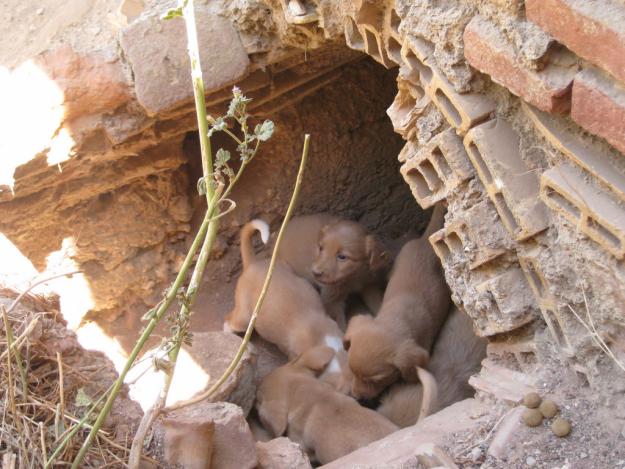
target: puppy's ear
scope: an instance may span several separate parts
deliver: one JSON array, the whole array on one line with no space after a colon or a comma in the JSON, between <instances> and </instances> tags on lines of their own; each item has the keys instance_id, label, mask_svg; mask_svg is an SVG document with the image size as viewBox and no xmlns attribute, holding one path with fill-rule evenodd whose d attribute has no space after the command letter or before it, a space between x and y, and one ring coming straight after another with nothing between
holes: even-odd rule
<instances>
[{"instance_id":1,"label":"puppy's ear","mask_svg":"<svg viewBox=\"0 0 625 469\"><path fill-rule=\"evenodd\" d=\"M436 380L432 374L423 368L419 367L417 369L418 377L422 385L422 398L417 422L421 420L434 412L438 404L438 386Z\"/></svg>"},{"instance_id":2,"label":"puppy's ear","mask_svg":"<svg viewBox=\"0 0 625 469\"><path fill-rule=\"evenodd\" d=\"M264 427L275 437L280 437L285 433L288 423L288 409L286 399L277 400L273 399L271 400L264 400L261 405L257 407L259 418Z\"/></svg>"},{"instance_id":3,"label":"puppy's ear","mask_svg":"<svg viewBox=\"0 0 625 469\"><path fill-rule=\"evenodd\" d=\"M429 359L429 355L427 351L413 342L407 340L400 344L395 353L393 363L399 370L403 379L407 382L414 383L419 381L417 371L417 367L425 367Z\"/></svg>"},{"instance_id":4,"label":"puppy's ear","mask_svg":"<svg viewBox=\"0 0 625 469\"><path fill-rule=\"evenodd\" d=\"M389 254L379 240L374 235L366 235L365 242L366 252L369 259L369 265L372 271L378 271L386 268L389 264Z\"/></svg>"},{"instance_id":5,"label":"puppy's ear","mask_svg":"<svg viewBox=\"0 0 625 469\"><path fill-rule=\"evenodd\" d=\"M323 371L333 358L336 352L331 347L325 346L317 346L306 351L296 360L296 364L307 368L319 374Z\"/></svg>"},{"instance_id":6,"label":"puppy's ear","mask_svg":"<svg viewBox=\"0 0 625 469\"><path fill-rule=\"evenodd\" d=\"M351 341L354 334L357 334L358 329L365 324L372 321L373 319L371 316L362 314L351 317L345 333L343 337L343 346L346 351L348 351L351 345Z\"/></svg>"}]
</instances>

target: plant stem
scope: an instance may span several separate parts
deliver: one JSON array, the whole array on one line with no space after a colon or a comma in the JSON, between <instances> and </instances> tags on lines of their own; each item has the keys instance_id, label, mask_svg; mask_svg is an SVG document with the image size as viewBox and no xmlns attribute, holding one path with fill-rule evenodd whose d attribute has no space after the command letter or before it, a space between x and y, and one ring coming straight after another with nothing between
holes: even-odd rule
<instances>
[{"instance_id":1,"label":"plant stem","mask_svg":"<svg viewBox=\"0 0 625 469\"><path fill-rule=\"evenodd\" d=\"M19 371L22 387L22 394L23 402L27 402L28 398L28 383L26 373L24 368L20 350L16 347L14 351L16 364ZM0 305L3 320L7 339L7 349L9 352L13 346L14 340L13 330L9 322L8 315L4 305ZM9 365L10 363L10 352L9 353ZM9 386L12 386L9 381Z\"/></svg>"},{"instance_id":2,"label":"plant stem","mask_svg":"<svg viewBox=\"0 0 625 469\"><path fill-rule=\"evenodd\" d=\"M175 280L168 292L165 299L151 318L129 356L119 376L115 382L104 405L95 422L92 429L73 462L72 469L77 469L84 458L96 435L110 412L112 405L120 390L126 376L154 329L176 297L179 290L193 261L194 256L200 244L206 236L209 226L213 221L208 212L188 252L182 267ZM215 193L213 199L212 204L217 205L221 193Z\"/></svg>"},{"instance_id":3,"label":"plant stem","mask_svg":"<svg viewBox=\"0 0 625 469\"><path fill-rule=\"evenodd\" d=\"M310 135L306 134L305 136L302 156L294 189L290 202L276 240L269 266L261 292L256 304L242 342L234 358L227 369L214 385L203 393L189 400L169 407L165 410L168 412L182 408L199 402L212 396L224 383L237 367L244 353L251 338L259 311L262 306L265 297L270 283L277 258L277 255L285 229L291 217L300 192L304 172L309 150L310 140Z\"/></svg>"}]
</instances>

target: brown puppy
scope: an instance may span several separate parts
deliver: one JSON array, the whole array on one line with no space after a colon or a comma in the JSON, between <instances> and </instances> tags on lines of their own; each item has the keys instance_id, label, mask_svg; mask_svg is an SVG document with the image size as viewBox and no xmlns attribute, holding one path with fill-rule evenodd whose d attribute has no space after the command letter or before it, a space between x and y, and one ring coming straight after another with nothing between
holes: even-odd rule
<instances>
[{"instance_id":1,"label":"brown puppy","mask_svg":"<svg viewBox=\"0 0 625 469\"><path fill-rule=\"evenodd\" d=\"M342 332L334 321L326 315L319 295L312 285L302 278L294 274L290 268L282 262L277 262L268 291L257 318L255 328L261 337L274 344L291 359L316 345L327 345L337 352L337 357L331 364L326 377L342 388L349 385L340 381L340 375L349 371L346 361L346 355L342 345ZM263 241L268 240L268 228L264 222L255 220L246 224L241 231L241 251L243 271L237 282L235 293L235 307L225 318L224 331L244 332L247 328L267 272L271 260L255 258L251 238L256 230L260 231Z\"/></svg>"},{"instance_id":2,"label":"brown puppy","mask_svg":"<svg viewBox=\"0 0 625 469\"><path fill-rule=\"evenodd\" d=\"M476 336L473 332L471 319L464 313L454 306L435 343L429 365L430 370L437 384L436 394L431 398L432 393L428 391L428 387L421 384L411 384L403 383L393 385L382 398L378 411L400 427L405 427L415 424L423 414L428 415L466 398L472 397L475 393L468 383L470 376L479 371L482 359L486 356L486 350L487 340ZM422 378L422 383L428 383Z\"/></svg>"},{"instance_id":3,"label":"brown puppy","mask_svg":"<svg viewBox=\"0 0 625 469\"><path fill-rule=\"evenodd\" d=\"M329 462L396 431L398 427L376 412L361 406L352 398L338 393L329 386L315 378L326 368L335 353L330 347L317 347L307 351L301 356L268 374L258 388L256 406L261 423L277 437L285 433L292 440L300 444L313 460L324 464Z\"/></svg>"},{"instance_id":4,"label":"brown puppy","mask_svg":"<svg viewBox=\"0 0 625 469\"><path fill-rule=\"evenodd\" d=\"M418 382L417 367L424 367L429 358L429 352L448 314L450 302L450 293L445 281L441 265L428 240L428 236L443 225L445 208L439 204L435 209L427 229L421 238L407 242L397 256L380 311L376 318L365 316L357 316L351 319L344 338L344 346L349 356L349 365L354 376L351 391L356 398L373 398L401 377L408 383Z\"/></svg>"},{"instance_id":5,"label":"brown puppy","mask_svg":"<svg viewBox=\"0 0 625 469\"><path fill-rule=\"evenodd\" d=\"M377 312L381 304L383 280L387 270L389 254L375 237L367 232L363 226L356 222L341 219L332 215L322 213L296 217L288 224L279 253L279 258L291 266L296 274L308 280L319 288L323 303L330 317L334 318L343 330L345 325L344 313L346 300L349 294L358 292L371 312Z\"/></svg>"}]
</instances>

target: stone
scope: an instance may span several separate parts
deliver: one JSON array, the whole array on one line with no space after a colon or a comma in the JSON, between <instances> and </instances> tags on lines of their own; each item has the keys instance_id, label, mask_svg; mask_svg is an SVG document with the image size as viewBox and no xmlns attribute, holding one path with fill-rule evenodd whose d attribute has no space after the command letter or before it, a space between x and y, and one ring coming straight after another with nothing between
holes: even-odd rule
<instances>
[{"instance_id":1,"label":"stone","mask_svg":"<svg viewBox=\"0 0 625 469\"><path fill-rule=\"evenodd\" d=\"M587 69L577 75L574 82L571 115L572 119L588 131L605 139L616 148L625 155L625 86L616 82L605 74L593 69Z\"/></svg>"},{"instance_id":2,"label":"stone","mask_svg":"<svg viewBox=\"0 0 625 469\"><path fill-rule=\"evenodd\" d=\"M164 440L163 442L165 461L172 465L180 465L186 469L210 469L213 449L213 438L215 430L215 426L214 422L205 420L200 418L191 419L175 418L167 418L162 421L164 432Z\"/></svg>"},{"instance_id":3,"label":"stone","mask_svg":"<svg viewBox=\"0 0 625 469\"><path fill-rule=\"evenodd\" d=\"M518 53L502 32L495 24L478 15L471 20L464 32L465 56L471 66L490 76L493 81L503 86L516 95L542 110L552 113L566 113L570 108L570 92L574 77L577 71L576 58L567 51L559 51L551 57L546 67L539 71L530 70L524 64Z\"/></svg>"},{"instance_id":4,"label":"stone","mask_svg":"<svg viewBox=\"0 0 625 469\"><path fill-rule=\"evenodd\" d=\"M258 459L259 469L309 469L312 467L308 457L297 443L295 443L285 437L280 437L267 442L256 442L256 448Z\"/></svg>"},{"instance_id":5,"label":"stone","mask_svg":"<svg viewBox=\"0 0 625 469\"><path fill-rule=\"evenodd\" d=\"M218 331L211 332L199 332L193 334L193 347L183 346L192 359L209 377L209 381L194 394L200 394L214 384L228 367L236 354L242 339L234 334ZM243 356L238 366L232 374L220 388L218 392L211 397L212 402L224 401L239 405L246 416L252 408L255 399L256 387L256 355L248 349ZM177 367L172 385L172 392L181 388L190 388L193 377L184 372ZM178 401L168 401L169 406ZM179 400L189 399L191 395Z\"/></svg>"},{"instance_id":6,"label":"stone","mask_svg":"<svg viewBox=\"0 0 625 469\"><path fill-rule=\"evenodd\" d=\"M185 26L182 17L164 21L157 15L142 16L122 31L120 42L124 53L133 71L137 98L148 114L152 115L173 109L189 102L193 99L193 91L189 58L187 52L187 43ZM249 59L237 32L230 20L218 15L206 6L196 6L196 20L198 27L198 37L205 90L207 94L230 85L244 78L248 71Z\"/></svg>"},{"instance_id":7,"label":"stone","mask_svg":"<svg viewBox=\"0 0 625 469\"><path fill-rule=\"evenodd\" d=\"M625 31L622 26L625 19L625 5L617 0L603 0L600 5L596 2L591 0L525 0L527 18L541 27L576 54L596 65L608 71L620 81L625 83Z\"/></svg>"},{"instance_id":8,"label":"stone","mask_svg":"<svg viewBox=\"0 0 625 469\"><path fill-rule=\"evenodd\" d=\"M199 440L209 435L211 426L213 428L212 443L212 453L210 459L210 469L254 469L258 463L254 440L241 408L233 404L223 402L215 403L203 402L168 413L166 419L157 422L155 426L155 441L157 445L168 441L168 436L179 433L176 429L187 428L182 438L191 438L199 444ZM194 454L207 454L207 451L196 448ZM200 436L194 436L197 432Z\"/></svg>"}]
</instances>

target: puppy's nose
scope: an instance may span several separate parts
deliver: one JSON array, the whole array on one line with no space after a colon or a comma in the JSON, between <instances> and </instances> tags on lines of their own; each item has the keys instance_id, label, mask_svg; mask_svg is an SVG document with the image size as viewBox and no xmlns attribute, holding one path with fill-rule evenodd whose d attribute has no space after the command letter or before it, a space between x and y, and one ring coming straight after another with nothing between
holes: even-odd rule
<instances>
[{"instance_id":1,"label":"puppy's nose","mask_svg":"<svg viewBox=\"0 0 625 469\"><path fill-rule=\"evenodd\" d=\"M317 268L313 267L312 270L312 274L313 272L314 277L318 278L322 276L323 272L323 271Z\"/></svg>"}]
</instances>

